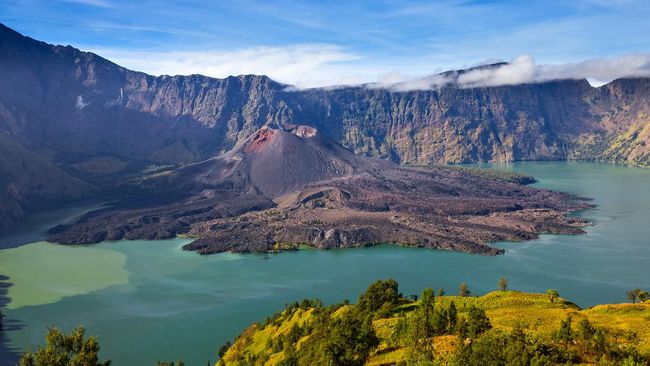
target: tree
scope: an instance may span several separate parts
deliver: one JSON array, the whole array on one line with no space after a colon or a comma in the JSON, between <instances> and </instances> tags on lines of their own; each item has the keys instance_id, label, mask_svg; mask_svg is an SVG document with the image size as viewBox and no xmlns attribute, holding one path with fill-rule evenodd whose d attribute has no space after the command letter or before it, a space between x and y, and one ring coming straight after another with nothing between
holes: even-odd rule
<instances>
[{"instance_id":1,"label":"tree","mask_svg":"<svg viewBox=\"0 0 650 366\"><path fill-rule=\"evenodd\" d=\"M109 366L112 361L98 362L99 345L93 336L84 339L85 331L83 327L77 327L68 336L55 328L49 328L46 338L46 347L39 346L34 354L28 351L23 354L20 361L20 366L68 366L72 365L89 366Z\"/></svg>"},{"instance_id":2,"label":"tree","mask_svg":"<svg viewBox=\"0 0 650 366\"><path fill-rule=\"evenodd\" d=\"M596 330L596 328L590 323L588 319L587 320L586 318L581 320L578 324L576 331L577 336L581 339L587 341L592 339L595 334Z\"/></svg>"},{"instance_id":3,"label":"tree","mask_svg":"<svg viewBox=\"0 0 650 366\"><path fill-rule=\"evenodd\" d=\"M642 291L638 288L637 289L631 290L626 292L627 296L628 299L632 301L633 305L635 303Z\"/></svg>"},{"instance_id":4,"label":"tree","mask_svg":"<svg viewBox=\"0 0 650 366\"><path fill-rule=\"evenodd\" d=\"M468 288L468 287L467 283L461 283L459 287L459 296L464 297L468 296L472 293L471 292Z\"/></svg>"},{"instance_id":5,"label":"tree","mask_svg":"<svg viewBox=\"0 0 650 366\"><path fill-rule=\"evenodd\" d=\"M592 338L592 347L593 351L597 354L603 354L607 352L609 348L609 344L606 333L603 329L596 329L594 334Z\"/></svg>"},{"instance_id":6,"label":"tree","mask_svg":"<svg viewBox=\"0 0 650 366\"><path fill-rule=\"evenodd\" d=\"M452 334L455 330L458 322L457 309L454 302L452 301L451 301L447 312L448 320L448 333Z\"/></svg>"},{"instance_id":7,"label":"tree","mask_svg":"<svg viewBox=\"0 0 650 366\"><path fill-rule=\"evenodd\" d=\"M420 302L418 308L414 311L407 318L401 319L396 328L395 336L407 349L407 359L412 364L417 364L432 361L434 356L431 338L437 330L434 318L436 314L435 299L435 291L431 288L425 288L420 296Z\"/></svg>"},{"instance_id":8,"label":"tree","mask_svg":"<svg viewBox=\"0 0 650 366\"><path fill-rule=\"evenodd\" d=\"M561 322L560 327L556 333L555 338L560 341L564 344L566 349L568 347L568 343L573 339L573 334L571 325L572 319L569 314L566 319Z\"/></svg>"},{"instance_id":9,"label":"tree","mask_svg":"<svg viewBox=\"0 0 650 366\"><path fill-rule=\"evenodd\" d=\"M443 297L445 294L445 292L443 288L442 287L438 289L438 297Z\"/></svg>"},{"instance_id":10,"label":"tree","mask_svg":"<svg viewBox=\"0 0 650 366\"><path fill-rule=\"evenodd\" d=\"M503 277L499 279L498 287L500 291L506 291L508 286L508 279L504 277Z\"/></svg>"},{"instance_id":11,"label":"tree","mask_svg":"<svg viewBox=\"0 0 650 366\"><path fill-rule=\"evenodd\" d=\"M596 328L585 318L580 321L575 332L577 338L579 342L581 353L584 357L585 351L590 347L593 338L596 332Z\"/></svg>"},{"instance_id":12,"label":"tree","mask_svg":"<svg viewBox=\"0 0 650 366\"><path fill-rule=\"evenodd\" d=\"M474 306L470 306L467 316L467 326L468 336L472 338L476 338L481 334L492 328L491 323L489 319L486 315L484 310Z\"/></svg>"},{"instance_id":13,"label":"tree","mask_svg":"<svg viewBox=\"0 0 650 366\"><path fill-rule=\"evenodd\" d=\"M644 302L648 300L650 297L650 293L649 295L648 291L641 291L638 295L638 297L640 302ZM0 330L2 329L0 326ZM0 319L1 321L1 316ZM1 327L1 323L0 325Z\"/></svg>"},{"instance_id":14,"label":"tree","mask_svg":"<svg viewBox=\"0 0 650 366\"><path fill-rule=\"evenodd\" d=\"M560 357L553 357L557 352L552 348L546 345L540 345L530 340L520 328L515 328L510 334L500 331L491 332L469 342L463 342L456 349L449 364L455 366L469 366L502 365L512 366L527 365L543 366L557 364L566 364L568 360L563 359Z\"/></svg>"},{"instance_id":15,"label":"tree","mask_svg":"<svg viewBox=\"0 0 650 366\"><path fill-rule=\"evenodd\" d=\"M374 312L381 308L385 304L395 305L399 299L398 284L394 279L389 279L387 280L380 280L375 282L368 287L365 293L360 296L358 302L358 306L359 310L367 312Z\"/></svg>"},{"instance_id":16,"label":"tree","mask_svg":"<svg viewBox=\"0 0 650 366\"><path fill-rule=\"evenodd\" d=\"M352 311L348 311L332 320L331 313L324 313L321 319L317 321L313 332L301 346L297 356L299 365L342 365L359 366L364 365L370 353L379 343L372 324L372 314Z\"/></svg>"},{"instance_id":17,"label":"tree","mask_svg":"<svg viewBox=\"0 0 650 366\"><path fill-rule=\"evenodd\" d=\"M298 357L295 349L293 345L289 344L287 344L283 351L284 357L284 359L278 363L278 366L298 366Z\"/></svg>"},{"instance_id":18,"label":"tree","mask_svg":"<svg viewBox=\"0 0 650 366\"><path fill-rule=\"evenodd\" d=\"M226 341L225 343L220 346L218 350L218 354L219 358L223 358L223 357L228 350L232 345L233 344L229 341Z\"/></svg>"},{"instance_id":19,"label":"tree","mask_svg":"<svg viewBox=\"0 0 650 366\"><path fill-rule=\"evenodd\" d=\"M290 329L288 333L285 336L288 342L286 343L292 344L296 343L302 336L303 332L299 325L295 323Z\"/></svg>"},{"instance_id":20,"label":"tree","mask_svg":"<svg viewBox=\"0 0 650 366\"><path fill-rule=\"evenodd\" d=\"M425 288L422 292L421 297L420 295L421 303L424 304L433 304L435 300L435 293L433 289L431 288Z\"/></svg>"},{"instance_id":21,"label":"tree","mask_svg":"<svg viewBox=\"0 0 650 366\"><path fill-rule=\"evenodd\" d=\"M558 297L559 299L559 294L557 290L553 289L547 289L546 293L549 298L550 302L553 303Z\"/></svg>"},{"instance_id":22,"label":"tree","mask_svg":"<svg viewBox=\"0 0 650 366\"><path fill-rule=\"evenodd\" d=\"M436 334L441 335L446 333L448 329L448 317L447 310L441 307L439 307L433 311L432 314L431 320L433 332Z\"/></svg>"},{"instance_id":23,"label":"tree","mask_svg":"<svg viewBox=\"0 0 650 366\"><path fill-rule=\"evenodd\" d=\"M431 306L423 306L421 305L406 322L406 331L404 339L407 350L407 357L410 363L415 364L433 360L433 344L430 337L433 336L433 329L430 314L436 310Z\"/></svg>"},{"instance_id":24,"label":"tree","mask_svg":"<svg viewBox=\"0 0 650 366\"><path fill-rule=\"evenodd\" d=\"M413 338L425 338L433 336L434 326L432 319L435 312L435 299L434 290L431 288L425 288L422 293L419 307L412 317L412 321L410 325L410 330L414 330L417 326L416 336Z\"/></svg>"},{"instance_id":25,"label":"tree","mask_svg":"<svg viewBox=\"0 0 650 366\"><path fill-rule=\"evenodd\" d=\"M458 320L456 328L456 333L461 340L467 339L468 335L468 325L466 319L465 321L465 317L462 317Z\"/></svg>"}]
</instances>

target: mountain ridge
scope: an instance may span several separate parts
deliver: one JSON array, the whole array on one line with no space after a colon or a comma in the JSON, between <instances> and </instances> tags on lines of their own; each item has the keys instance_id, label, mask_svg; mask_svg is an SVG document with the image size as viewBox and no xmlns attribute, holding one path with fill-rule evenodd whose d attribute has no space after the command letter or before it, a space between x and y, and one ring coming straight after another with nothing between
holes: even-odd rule
<instances>
[{"instance_id":1,"label":"mountain ridge","mask_svg":"<svg viewBox=\"0 0 650 366\"><path fill-rule=\"evenodd\" d=\"M358 154L388 159L404 164L458 163L484 161L541 160L599 160L649 166L650 79L619 79L599 88L593 88L584 80L564 80L533 84L478 88L443 87L439 90L399 91L383 88L351 87L332 89L287 90L287 86L260 75L232 76L220 79L200 75L156 77L124 68L102 57L67 46L55 46L26 37L0 24L0 130L9 139L57 167L70 177L84 181L104 192L152 169L195 163L226 152L264 126L286 129L308 124Z\"/></svg>"}]
</instances>

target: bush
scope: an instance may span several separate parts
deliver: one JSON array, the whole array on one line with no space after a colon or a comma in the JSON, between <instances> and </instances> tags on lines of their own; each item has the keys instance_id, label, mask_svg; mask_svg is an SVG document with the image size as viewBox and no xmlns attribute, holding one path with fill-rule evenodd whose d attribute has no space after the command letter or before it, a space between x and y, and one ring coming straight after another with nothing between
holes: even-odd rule
<instances>
[{"instance_id":1,"label":"bush","mask_svg":"<svg viewBox=\"0 0 650 366\"><path fill-rule=\"evenodd\" d=\"M492 326L489 319L486 315L484 310L476 307L472 305L469 309L466 319L467 325L468 337L475 338L492 328Z\"/></svg>"},{"instance_id":2,"label":"bush","mask_svg":"<svg viewBox=\"0 0 650 366\"><path fill-rule=\"evenodd\" d=\"M22 356L20 362L20 366L67 366L72 365L95 366L109 366L112 361L99 362L98 357L98 353L100 348L95 338L91 336L84 340L85 331L83 327L77 327L68 335L55 328L49 328L46 338L46 347L39 347L35 353L29 352L25 352Z\"/></svg>"},{"instance_id":3,"label":"bush","mask_svg":"<svg viewBox=\"0 0 650 366\"><path fill-rule=\"evenodd\" d=\"M301 351L298 356L298 365L341 365L360 366L364 364L372 350L378 345L379 341L372 326L371 315L353 311L349 311L332 319L330 313L324 313L316 323L313 333L301 346Z\"/></svg>"},{"instance_id":4,"label":"bush","mask_svg":"<svg viewBox=\"0 0 650 366\"><path fill-rule=\"evenodd\" d=\"M219 358L223 358L223 357L228 350L232 345L232 342L228 341L225 342L225 343L221 345L218 349L218 354Z\"/></svg>"},{"instance_id":5,"label":"bush","mask_svg":"<svg viewBox=\"0 0 650 366\"><path fill-rule=\"evenodd\" d=\"M379 280L369 286L364 294L359 297L358 304L359 310L363 312L374 312L380 309L385 304L392 306L396 305L399 299L398 284L394 279L390 279L386 280Z\"/></svg>"},{"instance_id":6,"label":"bush","mask_svg":"<svg viewBox=\"0 0 650 366\"><path fill-rule=\"evenodd\" d=\"M452 365L474 366L493 365L535 365L540 366L547 365L562 364L571 360L571 358L566 356L562 351L526 336L520 328L516 328L510 333L494 330L486 333L477 339L467 343L463 343L458 347L451 360Z\"/></svg>"}]
</instances>

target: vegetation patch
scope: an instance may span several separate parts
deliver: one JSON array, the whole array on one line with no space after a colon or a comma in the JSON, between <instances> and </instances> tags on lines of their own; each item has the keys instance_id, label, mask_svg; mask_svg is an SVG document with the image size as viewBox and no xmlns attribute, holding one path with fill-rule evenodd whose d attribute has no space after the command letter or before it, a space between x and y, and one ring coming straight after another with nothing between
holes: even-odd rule
<instances>
[{"instance_id":1,"label":"vegetation patch","mask_svg":"<svg viewBox=\"0 0 650 366\"><path fill-rule=\"evenodd\" d=\"M473 167L453 165L436 165L436 167L470 174L484 178L506 182L527 185L535 183L536 179L532 176L516 172L502 170L496 169Z\"/></svg>"},{"instance_id":2,"label":"vegetation patch","mask_svg":"<svg viewBox=\"0 0 650 366\"><path fill-rule=\"evenodd\" d=\"M289 305L262 324L255 324L242 333L217 364L222 366L255 364L274 365L545 365L563 364L646 365L650 362L650 303L601 305L583 310L573 303L562 298L552 289L543 294L527 293L507 290L507 279L499 281L499 290L479 297L471 296L466 284L461 286L458 297L445 295L443 290L425 289L421 295L407 299L399 293L398 284L393 280L375 282L360 296L356 305L345 303L325 307L318 300L307 300ZM260 347L262 338L267 347Z\"/></svg>"}]
</instances>

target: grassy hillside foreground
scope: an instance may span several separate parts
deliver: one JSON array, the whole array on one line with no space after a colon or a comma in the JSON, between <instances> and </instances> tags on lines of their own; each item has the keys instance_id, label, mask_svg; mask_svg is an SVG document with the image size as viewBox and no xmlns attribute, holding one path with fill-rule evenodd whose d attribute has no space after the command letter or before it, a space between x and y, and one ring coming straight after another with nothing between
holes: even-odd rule
<instances>
[{"instance_id":1,"label":"grassy hillside foreground","mask_svg":"<svg viewBox=\"0 0 650 366\"><path fill-rule=\"evenodd\" d=\"M223 356L217 365L303 365L314 364L347 365L438 364L513 365L582 364L613 365L648 365L650 358L650 303L599 305L585 310L562 298L552 298L547 295L512 291L497 291L478 297L462 296L439 296L431 289L426 289L418 299L406 299L398 293L396 282L390 280L376 282L362 295L356 305L346 303L324 308L318 300L291 304L262 324L254 324L244 331L226 351L227 344L221 351Z\"/></svg>"}]
</instances>

